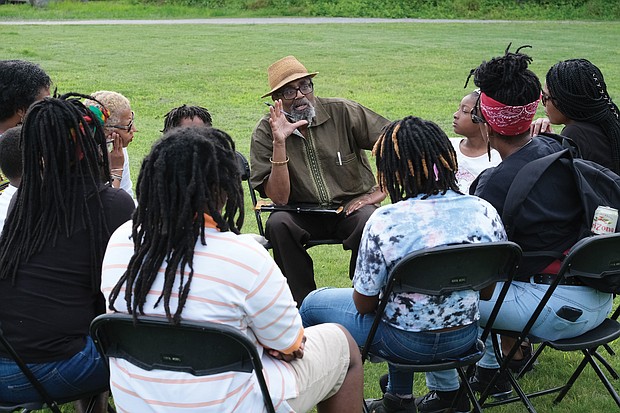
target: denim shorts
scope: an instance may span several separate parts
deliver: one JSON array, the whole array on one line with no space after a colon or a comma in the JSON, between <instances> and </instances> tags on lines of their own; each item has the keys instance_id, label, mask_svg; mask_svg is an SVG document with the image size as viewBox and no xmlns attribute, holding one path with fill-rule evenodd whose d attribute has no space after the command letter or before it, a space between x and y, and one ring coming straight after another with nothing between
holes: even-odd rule
<instances>
[{"instance_id":1,"label":"denim shorts","mask_svg":"<svg viewBox=\"0 0 620 413\"><path fill-rule=\"evenodd\" d=\"M457 359L475 344L478 333L478 324L474 323L457 330L441 332L411 332L402 330L385 323L380 323L370 347L370 354L384 360L399 363L422 363L440 360ZM303 301L300 311L304 327L331 322L344 326L351 334L359 346L363 346L374 319L375 313L360 315L352 299L353 288L322 288L312 292ZM400 371L389 364L390 391L410 395L413 383L413 371ZM426 382L432 386L447 391L458 389L458 376L456 370L451 370L432 377L433 382Z\"/></svg>"},{"instance_id":2,"label":"denim shorts","mask_svg":"<svg viewBox=\"0 0 620 413\"><path fill-rule=\"evenodd\" d=\"M70 400L71 398L107 388L109 384L109 376L105 362L98 352L91 338L87 336L85 348L69 359L45 363L29 363L28 366L52 398ZM16 364L10 359L0 358L0 400L7 402L20 402L41 401L41 397Z\"/></svg>"}]
</instances>

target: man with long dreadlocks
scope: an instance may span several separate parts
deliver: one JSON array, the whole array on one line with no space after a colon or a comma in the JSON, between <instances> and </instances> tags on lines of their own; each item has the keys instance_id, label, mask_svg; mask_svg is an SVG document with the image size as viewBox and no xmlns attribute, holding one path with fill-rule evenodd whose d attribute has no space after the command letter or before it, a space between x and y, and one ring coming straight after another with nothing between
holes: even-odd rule
<instances>
[{"instance_id":1,"label":"man with long dreadlocks","mask_svg":"<svg viewBox=\"0 0 620 413\"><path fill-rule=\"evenodd\" d=\"M564 124L561 134L572 139L579 147L582 158L593 161L612 170L616 173L620 173L620 110L609 95L603 75L598 67L586 59L571 59L555 63L546 74L546 82L543 88L542 102L548 119L542 118L536 120L531 129L535 135L540 129L544 132L554 132L549 124Z\"/></svg>"},{"instance_id":2,"label":"man with long dreadlocks","mask_svg":"<svg viewBox=\"0 0 620 413\"><path fill-rule=\"evenodd\" d=\"M353 277L359 244L365 223L386 195L376 189L376 184L365 150L370 150L388 120L356 102L335 98L320 98L315 96L312 80L317 72L310 73L294 56L287 56L272 64L268 70L268 79L271 91L261 97L270 96L275 103L270 109L270 113L259 121L252 135L251 148L252 185L261 195L280 205L297 203L326 206L343 206L343 212L338 214L304 214L279 211L272 213L266 223L266 235L273 248L274 257L287 279L296 301L300 305L307 294L316 288L312 259L304 247L308 240L330 238L342 240L344 250L351 250L349 277Z\"/></svg>"},{"instance_id":3,"label":"man with long dreadlocks","mask_svg":"<svg viewBox=\"0 0 620 413\"><path fill-rule=\"evenodd\" d=\"M300 309L304 326L333 322L341 324L349 330L359 346L363 345L373 322L381 291L387 285L389 268L410 252L446 244L491 242L505 240L506 236L499 216L489 203L477 197L461 194L456 179L457 163L455 150L445 134L435 123L411 116L388 125L372 151L376 157L377 179L381 188L389 194L392 204L381 207L369 218L362 237L352 289L333 288L321 289L308 294ZM390 299L370 350L370 354L379 354L388 361L427 361L458 356L463 349L474 345L478 332L478 293L471 290L451 293L441 297L409 293L394 294ZM369 411L379 413L417 412L413 392L413 372L394 369L389 364L387 391L382 399L370 402ZM445 390L444 396L454 398L459 388L457 372L453 371L436 381L426 379L429 389L441 388ZM469 411L469 401L465 397L455 406L459 412Z\"/></svg>"},{"instance_id":4,"label":"man with long dreadlocks","mask_svg":"<svg viewBox=\"0 0 620 413\"><path fill-rule=\"evenodd\" d=\"M243 194L233 140L219 129L192 126L172 129L157 142L143 162L137 184L138 207L133 221L122 226L112 236L104 259L101 291L108 296L111 310L165 317L173 324L184 318L220 322L236 327L254 341L261 357L271 396L278 412L306 412L318 404L318 412L359 413L362 408L363 373L359 351L351 336L340 326L330 324L304 329L286 280L267 251L253 239L237 235L243 222ZM196 380L190 373L155 370L146 371L122 359L112 359L110 363L112 392L118 410L134 412L180 412L199 406L201 412L263 412L262 395L252 376L244 373L226 373L210 376L209 380Z\"/></svg>"},{"instance_id":5,"label":"man with long dreadlocks","mask_svg":"<svg viewBox=\"0 0 620 413\"><path fill-rule=\"evenodd\" d=\"M105 310L100 288L101 263L107 242L112 232L130 217L135 207L131 197L121 190L111 188L103 130L95 115L76 98L46 98L32 105L27 113L22 129L23 170L21 183L0 238L0 321L5 336L25 362L33 364L33 371L52 397L66 398L107 388L108 372L89 335L89 325L93 318ZM40 400L40 396L10 358L0 351L0 400L18 402ZM103 398L102 409L108 404Z\"/></svg>"},{"instance_id":6,"label":"man with long dreadlocks","mask_svg":"<svg viewBox=\"0 0 620 413\"><path fill-rule=\"evenodd\" d=\"M530 127L541 96L541 85L539 79L528 67L533 59L519 50L509 52L510 44L503 55L484 62L470 73L480 90L480 98L471 113L473 121L479 124L491 147L498 151L503 161L499 165L483 171L470 187L470 192L488 201L502 217L509 189L519 171L530 162L563 149L559 142L549 137L531 135ZM520 226L515 224L509 233L509 239L520 245L524 253L516 275L503 302L494 324L495 328L512 331L522 331L559 269L560 263L555 256L527 256L530 252L554 251L560 254L572 247L578 239L582 213L582 208L574 181L567 169L556 164L549 168L547 184L534 187L525 200L528 225ZM598 291L572 278L559 285L543 311L544 316L532 328L530 334L548 341L578 336L597 326L607 317L613 302L612 295ZM469 380L474 391L483 392L500 367L489 336L486 350L476 369L475 376ZM421 412L439 411L440 407L448 402L439 389L417 405ZM513 391L508 378L502 374L488 393L494 397L505 397ZM499 282L491 299L480 303L481 323L487 320L502 287ZM578 315L576 320L559 310L566 305ZM434 376L441 376L443 372L435 372ZM451 385L458 384L455 378Z\"/></svg>"}]
</instances>

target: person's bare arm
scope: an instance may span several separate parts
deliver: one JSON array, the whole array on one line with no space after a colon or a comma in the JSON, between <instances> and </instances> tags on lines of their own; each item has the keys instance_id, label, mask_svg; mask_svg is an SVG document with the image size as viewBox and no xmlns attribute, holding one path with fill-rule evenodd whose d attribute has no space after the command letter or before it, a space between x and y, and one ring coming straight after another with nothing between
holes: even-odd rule
<instances>
[{"instance_id":1,"label":"person's bare arm","mask_svg":"<svg viewBox=\"0 0 620 413\"><path fill-rule=\"evenodd\" d=\"M379 295L371 296L366 296L354 290L353 293L353 300L357 310L361 315L366 314L374 312L376 310L379 300Z\"/></svg>"},{"instance_id":2,"label":"person's bare arm","mask_svg":"<svg viewBox=\"0 0 620 413\"><path fill-rule=\"evenodd\" d=\"M299 127L306 125L309 122L302 120L294 123L290 123L282 112L282 104L281 100L276 100L274 106L270 108L270 117L269 122L271 127L273 139L273 153L271 159L271 172L267 180L264 185L266 195L276 204L282 205L288 203L290 192L290 180L288 168L288 163L289 159L286 152L286 139Z\"/></svg>"}]
</instances>

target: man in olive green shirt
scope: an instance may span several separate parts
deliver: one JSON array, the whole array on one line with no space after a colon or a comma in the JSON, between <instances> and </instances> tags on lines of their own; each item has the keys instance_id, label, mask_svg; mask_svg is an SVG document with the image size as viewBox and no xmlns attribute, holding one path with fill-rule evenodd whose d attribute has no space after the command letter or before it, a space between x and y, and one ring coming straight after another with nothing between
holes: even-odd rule
<instances>
[{"instance_id":1,"label":"man in olive green shirt","mask_svg":"<svg viewBox=\"0 0 620 413\"><path fill-rule=\"evenodd\" d=\"M317 73L310 73L294 56L288 56L271 65L267 71L271 91L261 97L271 96L275 103L269 114L261 119L253 132L251 146L252 186L264 197L269 198L277 205L298 204L302 203L329 207L343 206L342 213L336 214L300 213L281 211L272 213L266 224L266 236L272 244L275 260L286 277L298 307L309 292L316 289L312 260L304 248L307 241L313 239L335 238L342 240L344 249L352 250L348 276L353 276L361 236L365 223L385 196L377 187L365 150L371 150L388 120L356 102L334 98L319 98L314 95L312 79Z\"/></svg>"}]
</instances>

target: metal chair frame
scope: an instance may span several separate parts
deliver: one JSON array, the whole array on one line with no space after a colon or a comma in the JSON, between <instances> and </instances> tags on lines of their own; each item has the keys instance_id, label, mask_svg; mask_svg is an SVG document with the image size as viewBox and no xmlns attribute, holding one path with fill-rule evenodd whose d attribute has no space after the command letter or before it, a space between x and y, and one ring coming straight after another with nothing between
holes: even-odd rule
<instances>
[{"instance_id":1,"label":"metal chair frame","mask_svg":"<svg viewBox=\"0 0 620 413\"><path fill-rule=\"evenodd\" d=\"M177 325L173 325L165 317L139 316L135 322L133 315L119 313L98 315L91 324L91 335L100 353L106 357L122 358L143 369L150 370L157 369L184 372L197 376L212 375L231 371L250 373L254 372L259 385L267 412L276 413L274 408L263 372L261 359L253 342L243 333L231 326L205 321L182 321Z\"/></svg>"},{"instance_id":2,"label":"metal chair frame","mask_svg":"<svg viewBox=\"0 0 620 413\"><path fill-rule=\"evenodd\" d=\"M388 299L393 292L414 292L432 295L442 295L461 290L470 290L481 291L492 286L501 281L504 285L500 292L482 336L475 344L472 349L461 358L453 360L439 360L428 363L388 363L394 366L416 372L423 372L456 369L467 394L474 407L474 411L481 412L482 408L468 383L464 367L471 366L481 359L485 350L484 342L497 315L501 304L507 292L521 257L521 249L516 243L500 242L450 245L415 251L402 258L390 271L388 283L377 308L375 317L362 351L362 360L365 361L369 356L369 349L384 312ZM363 405L366 412L367 406Z\"/></svg>"},{"instance_id":3,"label":"metal chair frame","mask_svg":"<svg viewBox=\"0 0 620 413\"><path fill-rule=\"evenodd\" d=\"M616 320L620 310L616 310L612 316L607 318L601 325L577 337L552 341L541 340L530 336L531 329L558 285L566 277L578 277L600 278L620 274L620 233L607 235L599 235L580 240L571 250L564 260L558 274L521 332L511 332L494 330L494 333L512 335L518 338L508 354L504 357L494 336L494 344L495 352L501 367L489 384L488 388L492 387L501 374L506 374L518 396L487 403L488 391L483 392L479 401L483 407L489 407L522 401L528 411L533 413L537 412L529 399L553 393L560 392L554 400L555 404L559 403L571 388L585 367L589 363L616 403L620 408L620 397L596 362L596 359L609 371L613 378L618 379L618 375L608 362L597 352L598 347L606 345L620 336L620 323ZM565 385L529 393L525 392L517 381L523 373L513 375L507 366L510 359L515 355L520 345L527 336L534 342L542 342L528 364L532 364L544 349L548 347L564 352L580 350L585 357ZM527 366L521 370L526 371Z\"/></svg>"},{"instance_id":4,"label":"metal chair frame","mask_svg":"<svg viewBox=\"0 0 620 413\"><path fill-rule=\"evenodd\" d=\"M37 401L17 403L0 402L0 412L13 412L19 410L23 413L27 413L36 410L40 410L46 408L50 409L53 413L61 413L60 405L87 398L89 398L89 402L86 409L86 413L91 413L96 406L97 398L98 395L108 390L108 387L93 392L68 398L53 398L41 383L35 376L4 335L0 327L0 343L7 353L16 364L41 397L42 401ZM108 404L108 413L115 413L114 408Z\"/></svg>"}]
</instances>

